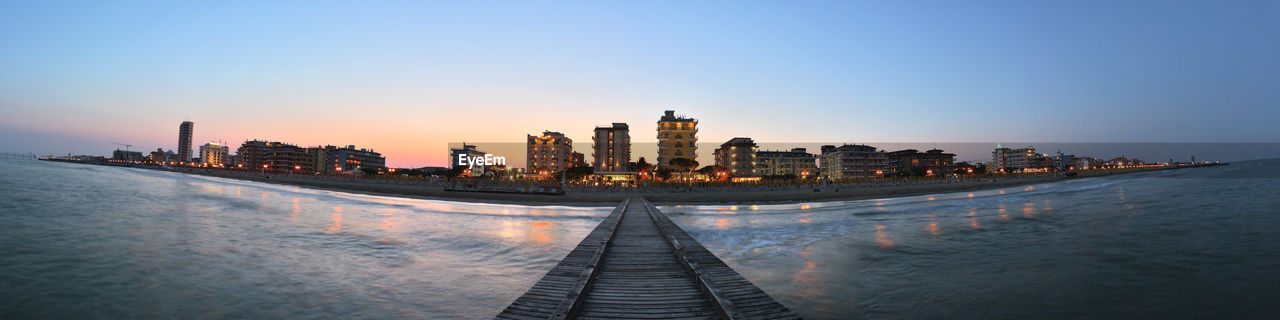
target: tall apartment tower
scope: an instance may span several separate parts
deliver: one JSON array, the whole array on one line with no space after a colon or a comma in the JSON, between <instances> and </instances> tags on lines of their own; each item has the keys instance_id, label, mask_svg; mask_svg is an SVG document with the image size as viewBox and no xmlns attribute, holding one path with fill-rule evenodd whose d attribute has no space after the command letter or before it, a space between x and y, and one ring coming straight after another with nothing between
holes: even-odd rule
<instances>
[{"instance_id":1,"label":"tall apartment tower","mask_svg":"<svg viewBox=\"0 0 1280 320\"><path fill-rule=\"evenodd\" d=\"M687 158L696 160L697 156L696 150L697 134L697 120L675 115L673 110L666 110L657 123L658 152L657 165L662 168L668 165L671 159L679 157Z\"/></svg>"},{"instance_id":2,"label":"tall apartment tower","mask_svg":"<svg viewBox=\"0 0 1280 320\"><path fill-rule=\"evenodd\" d=\"M536 173L554 173L566 170L574 164L572 144L572 140L558 132L544 131L541 136L528 135L527 144L527 172Z\"/></svg>"},{"instance_id":3,"label":"tall apartment tower","mask_svg":"<svg viewBox=\"0 0 1280 320\"><path fill-rule=\"evenodd\" d=\"M190 163L192 159L192 137L194 124L190 121L183 121L179 127L178 150L178 161L186 163Z\"/></svg>"},{"instance_id":4,"label":"tall apartment tower","mask_svg":"<svg viewBox=\"0 0 1280 320\"><path fill-rule=\"evenodd\" d=\"M630 147L629 128L626 123L613 123L612 126L605 127L603 126L595 128L593 138L593 170L598 171L610 172L627 171L630 160Z\"/></svg>"}]
</instances>

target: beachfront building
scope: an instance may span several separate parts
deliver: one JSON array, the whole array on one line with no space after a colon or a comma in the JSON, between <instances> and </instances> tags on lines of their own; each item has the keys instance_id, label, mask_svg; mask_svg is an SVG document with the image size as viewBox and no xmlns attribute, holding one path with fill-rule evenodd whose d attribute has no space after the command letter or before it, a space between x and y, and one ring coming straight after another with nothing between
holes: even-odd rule
<instances>
[{"instance_id":1,"label":"beachfront building","mask_svg":"<svg viewBox=\"0 0 1280 320\"><path fill-rule=\"evenodd\" d=\"M714 151L715 164L727 170L730 175L734 177L755 176L756 156L757 145L751 138L741 137L731 138Z\"/></svg>"},{"instance_id":2,"label":"beachfront building","mask_svg":"<svg viewBox=\"0 0 1280 320\"><path fill-rule=\"evenodd\" d=\"M466 176L480 176L487 172L489 168L483 165L477 165L473 166L469 164L460 164L460 160L465 156L466 159L483 159L487 153L477 149L476 145L469 145L464 142L461 146L461 148L450 148L450 153L449 157L450 161L449 169L463 168L470 171L464 171Z\"/></svg>"},{"instance_id":3,"label":"beachfront building","mask_svg":"<svg viewBox=\"0 0 1280 320\"><path fill-rule=\"evenodd\" d=\"M164 164L169 162L171 158L168 155L162 148L157 148L157 150L150 153L148 159L150 162Z\"/></svg>"},{"instance_id":4,"label":"beachfront building","mask_svg":"<svg viewBox=\"0 0 1280 320\"><path fill-rule=\"evenodd\" d=\"M808 153L806 148L794 148L789 151L756 151L756 163L755 174L762 176L780 176L787 175L804 178L818 173L815 155Z\"/></svg>"},{"instance_id":5,"label":"beachfront building","mask_svg":"<svg viewBox=\"0 0 1280 320\"><path fill-rule=\"evenodd\" d=\"M1073 155L1069 155L1063 154L1060 151L1057 156L1053 156L1049 158L1050 161L1053 168L1058 171L1066 171L1077 170L1078 166L1077 158Z\"/></svg>"},{"instance_id":6,"label":"beachfront building","mask_svg":"<svg viewBox=\"0 0 1280 320\"><path fill-rule=\"evenodd\" d=\"M134 151L122 150L117 149L113 151L112 160L120 162L127 162L140 161L144 160L142 153L138 151Z\"/></svg>"},{"instance_id":7,"label":"beachfront building","mask_svg":"<svg viewBox=\"0 0 1280 320\"><path fill-rule=\"evenodd\" d=\"M697 128L698 120L682 116L676 116L673 110L666 110L657 123L658 154L656 166L661 167L667 167L671 159L681 157L697 160Z\"/></svg>"},{"instance_id":8,"label":"beachfront building","mask_svg":"<svg viewBox=\"0 0 1280 320\"><path fill-rule=\"evenodd\" d=\"M823 177L833 180L863 178L872 178L882 176L888 168L885 152L874 147L865 145L854 145L846 144L841 146L827 145L822 146L819 158L819 171Z\"/></svg>"},{"instance_id":9,"label":"beachfront building","mask_svg":"<svg viewBox=\"0 0 1280 320\"><path fill-rule=\"evenodd\" d=\"M629 126L625 123L614 123L610 126L599 126L595 128L593 138L593 159L592 166L595 171L600 172L618 172L627 171L630 160L631 153L629 133Z\"/></svg>"},{"instance_id":10,"label":"beachfront building","mask_svg":"<svg viewBox=\"0 0 1280 320\"><path fill-rule=\"evenodd\" d=\"M282 172L301 173L308 173L315 172L315 164L305 148L281 142L261 141L256 139L244 142L237 150L238 167L251 170L262 170Z\"/></svg>"},{"instance_id":11,"label":"beachfront building","mask_svg":"<svg viewBox=\"0 0 1280 320\"><path fill-rule=\"evenodd\" d=\"M994 172L1014 172L1033 167L1037 161L1036 159L1039 155L1034 147L1029 147L1016 149L1012 149L998 145L992 152L992 161L995 166L988 169Z\"/></svg>"},{"instance_id":12,"label":"beachfront building","mask_svg":"<svg viewBox=\"0 0 1280 320\"><path fill-rule=\"evenodd\" d=\"M321 147L315 147L307 148L308 156L315 162L314 166L317 172L330 173L339 173L348 172L370 168L376 169L380 172L386 171L385 159L381 154L371 149L357 148L353 145L349 145L345 147L340 147L329 145Z\"/></svg>"},{"instance_id":13,"label":"beachfront building","mask_svg":"<svg viewBox=\"0 0 1280 320\"><path fill-rule=\"evenodd\" d=\"M945 174L950 172L954 163L955 154L950 153L946 153L938 149L934 149L923 152L913 149L907 149L887 153L888 165L888 170L886 174L896 176L928 176Z\"/></svg>"},{"instance_id":14,"label":"beachfront building","mask_svg":"<svg viewBox=\"0 0 1280 320\"><path fill-rule=\"evenodd\" d=\"M192 140L194 123L190 121L185 121L180 124L179 131L178 152L177 157L177 161L184 163L189 163L192 159Z\"/></svg>"},{"instance_id":15,"label":"beachfront building","mask_svg":"<svg viewBox=\"0 0 1280 320\"><path fill-rule=\"evenodd\" d=\"M219 167L227 165L227 156L229 152L229 148L218 143L210 142L199 147L199 152L201 161L200 164L205 166L214 167Z\"/></svg>"},{"instance_id":16,"label":"beachfront building","mask_svg":"<svg viewBox=\"0 0 1280 320\"><path fill-rule=\"evenodd\" d=\"M574 153L572 147L572 140L559 132L544 131L541 136L527 135L527 153L526 172L533 174L549 174L563 171L575 164ZM575 153L580 156L580 153Z\"/></svg>"}]
</instances>

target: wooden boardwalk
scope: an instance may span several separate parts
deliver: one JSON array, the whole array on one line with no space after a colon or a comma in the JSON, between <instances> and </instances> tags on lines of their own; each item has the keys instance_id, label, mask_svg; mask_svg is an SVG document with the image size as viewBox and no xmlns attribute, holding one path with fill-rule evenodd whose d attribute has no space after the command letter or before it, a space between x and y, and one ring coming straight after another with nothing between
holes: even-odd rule
<instances>
[{"instance_id":1,"label":"wooden boardwalk","mask_svg":"<svg viewBox=\"0 0 1280 320\"><path fill-rule=\"evenodd\" d=\"M631 198L624 201L573 250L538 282L496 317L503 319L799 319L797 315L759 289L704 248L647 201L641 198Z\"/></svg>"}]
</instances>

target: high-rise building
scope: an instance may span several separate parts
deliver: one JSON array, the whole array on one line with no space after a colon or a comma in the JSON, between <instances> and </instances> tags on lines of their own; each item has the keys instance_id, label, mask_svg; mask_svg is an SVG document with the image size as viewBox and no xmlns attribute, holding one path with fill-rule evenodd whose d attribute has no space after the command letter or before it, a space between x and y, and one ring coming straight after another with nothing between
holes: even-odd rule
<instances>
[{"instance_id":1,"label":"high-rise building","mask_svg":"<svg viewBox=\"0 0 1280 320\"><path fill-rule=\"evenodd\" d=\"M564 171L574 164L572 144L572 140L558 132L544 131L541 136L527 135L527 161L526 172L533 173L552 173Z\"/></svg>"},{"instance_id":2,"label":"high-rise building","mask_svg":"<svg viewBox=\"0 0 1280 320\"><path fill-rule=\"evenodd\" d=\"M627 171L631 154L629 132L629 126L625 123L614 123L610 127L599 126L595 128L593 138L593 161L592 165L595 171L614 172Z\"/></svg>"},{"instance_id":3,"label":"high-rise building","mask_svg":"<svg viewBox=\"0 0 1280 320\"><path fill-rule=\"evenodd\" d=\"M992 158L995 168L988 168L989 172L999 172L1002 170L1005 172L1013 172L1032 167L1038 156L1034 147L1012 149L998 145L992 152Z\"/></svg>"},{"instance_id":4,"label":"high-rise building","mask_svg":"<svg viewBox=\"0 0 1280 320\"><path fill-rule=\"evenodd\" d=\"M244 169L258 170L263 169L271 171L284 172L306 173L315 172L315 162L313 157L309 156L307 149L290 144L279 142L272 142L256 140L251 140L243 143L237 150L237 166L242 165Z\"/></svg>"},{"instance_id":5,"label":"high-rise building","mask_svg":"<svg viewBox=\"0 0 1280 320\"><path fill-rule=\"evenodd\" d=\"M726 169L733 177L755 176L756 162L756 151L758 147L754 141L750 138L742 137L731 138L714 151L715 164Z\"/></svg>"},{"instance_id":6,"label":"high-rise building","mask_svg":"<svg viewBox=\"0 0 1280 320\"><path fill-rule=\"evenodd\" d=\"M192 154L192 140L194 123L190 121L185 121L180 124L179 130L178 153L178 161L185 163L191 162Z\"/></svg>"},{"instance_id":7,"label":"high-rise building","mask_svg":"<svg viewBox=\"0 0 1280 320\"><path fill-rule=\"evenodd\" d=\"M923 152L913 149L906 149L888 153L888 174L898 176L918 176L939 175L951 172L954 161L955 154L946 153L938 149L934 149Z\"/></svg>"},{"instance_id":8,"label":"high-rise building","mask_svg":"<svg viewBox=\"0 0 1280 320\"><path fill-rule=\"evenodd\" d=\"M656 166L663 167L667 166L672 158L680 157L697 160L697 128L698 120L682 116L676 116L673 110L666 110L657 123L658 155Z\"/></svg>"},{"instance_id":9,"label":"high-rise building","mask_svg":"<svg viewBox=\"0 0 1280 320\"><path fill-rule=\"evenodd\" d=\"M349 145L345 147L340 147L329 145L321 147L315 147L307 148L308 156L315 162L314 166L318 172L333 173L349 172L355 170L362 170L366 168L373 168L383 172L386 168L385 163L385 158L379 153L371 149L357 148L353 145Z\"/></svg>"},{"instance_id":10,"label":"high-rise building","mask_svg":"<svg viewBox=\"0 0 1280 320\"><path fill-rule=\"evenodd\" d=\"M846 144L839 147L832 145L825 145L820 148L822 152L819 158L819 169L821 174L829 179L835 180L857 178L872 178L882 176L887 169L887 157L884 152L871 146L863 145L852 145Z\"/></svg>"},{"instance_id":11,"label":"high-rise building","mask_svg":"<svg viewBox=\"0 0 1280 320\"><path fill-rule=\"evenodd\" d=\"M756 174L763 176L770 176L791 175L797 177L805 177L818 174L815 155L808 153L806 148L794 148L789 151L756 151Z\"/></svg>"},{"instance_id":12,"label":"high-rise building","mask_svg":"<svg viewBox=\"0 0 1280 320\"><path fill-rule=\"evenodd\" d=\"M212 142L209 142L199 147L201 164L212 167L223 166L227 165L227 157L229 152L229 148L220 144Z\"/></svg>"}]
</instances>

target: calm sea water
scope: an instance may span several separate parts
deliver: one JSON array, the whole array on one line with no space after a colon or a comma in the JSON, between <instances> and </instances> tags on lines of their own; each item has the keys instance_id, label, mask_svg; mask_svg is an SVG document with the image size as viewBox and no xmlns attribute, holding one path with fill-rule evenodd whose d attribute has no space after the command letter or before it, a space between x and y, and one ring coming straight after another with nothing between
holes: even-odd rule
<instances>
[{"instance_id":1,"label":"calm sea water","mask_svg":"<svg viewBox=\"0 0 1280 320\"><path fill-rule=\"evenodd\" d=\"M131 169L0 158L0 318L325 318L489 318L544 274L608 213L609 208L538 207L457 203L370 196ZM977 192L876 200L785 205L663 207L678 224L771 295L810 318L1268 318L1280 311L1280 248L1280 160L1239 162L1227 167L1145 173Z\"/></svg>"}]
</instances>

